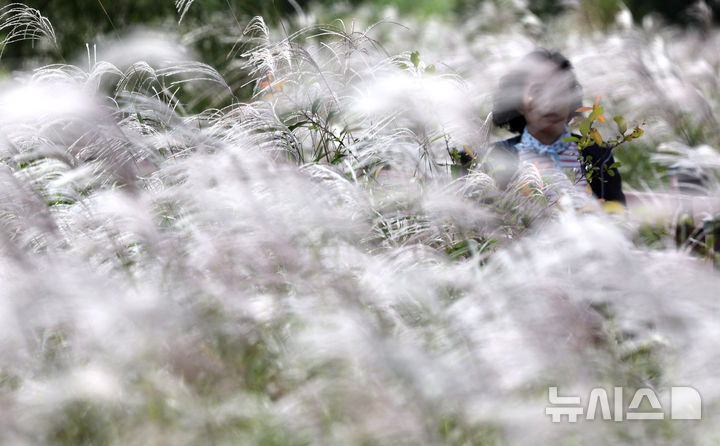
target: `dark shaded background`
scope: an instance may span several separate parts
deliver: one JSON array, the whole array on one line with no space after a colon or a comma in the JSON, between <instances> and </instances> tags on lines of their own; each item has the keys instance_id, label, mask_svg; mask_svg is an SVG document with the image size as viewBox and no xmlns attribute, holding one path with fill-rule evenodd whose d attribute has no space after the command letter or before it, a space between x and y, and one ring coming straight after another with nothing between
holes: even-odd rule
<instances>
[{"instance_id":1,"label":"dark shaded background","mask_svg":"<svg viewBox=\"0 0 720 446\"><path fill-rule=\"evenodd\" d=\"M121 34L123 30L132 25L149 25L173 27L188 30L203 24L237 19L239 30L253 16L261 14L268 23L276 23L281 18L295 14L297 8L308 9L312 2L305 0L297 0L291 3L285 0L270 1L250 0L195 0L189 9L182 23L177 25L179 16L173 0L25 0L25 4L37 9L52 22L58 39L58 48L43 48L28 42L13 43L5 49L2 60L5 70L21 68L28 58L66 60L84 49L86 42L93 42L99 34ZM392 5L401 13L423 17L438 16L450 20L457 20L478 13L483 2L491 2L495 0L346 0L347 7L366 5L380 12L384 7ZM685 0L624 0L636 21L641 22L648 14L653 14L670 24L699 27L707 25L707 17L702 17L701 8L692 7L696 2ZM574 4L564 0L530 0L528 8L542 19L547 20L571 8L579 7L592 27L601 27L609 25L624 4L618 0L580 0ZM201 44L202 53L207 62L215 62L226 54L227 48L216 39L211 38ZM713 17L717 19L720 0L709 0L706 10L714 12ZM331 0L316 0L321 5L338 7L339 2ZM5 0L0 5L11 3Z\"/></svg>"}]
</instances>

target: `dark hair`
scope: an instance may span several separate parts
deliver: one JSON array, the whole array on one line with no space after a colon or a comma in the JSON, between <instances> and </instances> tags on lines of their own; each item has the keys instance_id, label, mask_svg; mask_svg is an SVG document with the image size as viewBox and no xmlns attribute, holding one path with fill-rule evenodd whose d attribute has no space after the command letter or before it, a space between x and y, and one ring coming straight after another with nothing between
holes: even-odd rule
<instances>
[{"instance_id":1,"label":"dark hair","mask_svg":"<svg viewBox=\"0 0 720 446\"><path fill-rule=\"evenodd\" d=\"M514 133L522 133L526 125L526 120L519 110L523 103L526 79L533 65L538 62L549 61L555 64L559 69L569 72L572 76L573 86L569 92L572 96L570 118L579 115L575 110L582 106L582 88L576 78L570 61L560 53L541 48L529 53L523 58L519 67L511 71L501 78L493 99L493 121L495 125L507 128Z\"/></svg>"}]
</instances>

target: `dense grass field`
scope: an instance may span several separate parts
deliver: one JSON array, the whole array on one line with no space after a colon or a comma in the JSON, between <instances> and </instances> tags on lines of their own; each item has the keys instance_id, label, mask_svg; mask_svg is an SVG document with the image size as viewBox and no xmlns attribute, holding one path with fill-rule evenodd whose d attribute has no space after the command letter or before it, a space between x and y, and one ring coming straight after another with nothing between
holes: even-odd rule
<instances>
[{"instance_id":1,"label":"dense grass field","mask_svg":"<svg viewBox=\"0 0 720 446\"><path fill-rule=\"evenodd\" d=\"M311 9L271 27L260 16L239 24L230 16L189 33L170 29L134 29L77 49L77 59L4 73L0 88L0 445L317 445L718 444L720 385L717 381L720 279L708 238L693 228L678 244L668 167L682 160L705 178L700 192L708 206L694 209L696 221L720 211L711 201L719 197L720 32L716 29L677 29L649 21L637 26L624 15L602 32L573 12L545 24L511 3L491 2L462 22L419 20L386 11ZM451 151L466 146L480 156L507 133L488 124L492 93L509 64L538 45L562 50L574 64L589 106L598 94L608 116L619 114L645 130L644 137L616 149L626 191L649 192L623 217L596 209L581 214L514 185L504 192L479 168L464 176L453 175ZM672 386L692 386L702 397L702 420L552 422L547 414L549 386L586 401L591 389L622 387L626 409L636 389L648 388L665 397ZM34 38L39 52L57 45L52 21L16 3L0 10L0 49ZM232 48L221 67L205 63L196 43L211 34ZM599 128L610 137L612 125Z\"/></svg>"}]
</instances>

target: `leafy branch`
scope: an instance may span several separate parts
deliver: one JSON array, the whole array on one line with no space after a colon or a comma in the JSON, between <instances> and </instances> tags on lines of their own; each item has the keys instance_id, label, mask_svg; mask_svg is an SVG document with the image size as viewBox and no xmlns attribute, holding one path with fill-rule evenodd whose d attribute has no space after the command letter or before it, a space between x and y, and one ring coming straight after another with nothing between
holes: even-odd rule
<instances>
[{"instance_id":1,"label":"leafy branch","mask_svg":"<svg viewBox=\"0 0 720 446\"><path fill-rule=\"evenodd\" d=\"M644 134L644 130L638 126L634 126L633 130L628 130L628 125L626 120L622 115L617 115L612 119L615 121L617 129L617 135L612 139L604 141L599 131L594 125L598 122L603 124L607 121L604 116L604 107L599 105L600 94L595 99L593 106L579 108L575 111L579 113L590 111L589 115L581 120L579 125L580 137L572 136L563 139L563 142L573 142L577 143L579 151L579 161L585 168L586 174L586 178L589 182L600 169L600 164L606 170L611 177L615 175L613 169L620 167L621 163L616 162L609 166L605 166L602 159L593 160L591 156L583 156L583 150L588 147L595 145L606 147L608 155L617 147L625 143L639 138Z\"/></svg>"}]
</instances>

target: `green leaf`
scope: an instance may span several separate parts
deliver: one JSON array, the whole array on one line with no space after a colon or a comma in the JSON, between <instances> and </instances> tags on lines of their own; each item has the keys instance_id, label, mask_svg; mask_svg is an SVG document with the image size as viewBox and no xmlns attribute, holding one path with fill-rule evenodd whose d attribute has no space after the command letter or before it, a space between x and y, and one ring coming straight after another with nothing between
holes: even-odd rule
<instances>
[{"instance_id":1,"label":"green leaf","mask_svg":"<svg viewBox=\"0 0 720 446\"><path fill-rule=\"evenodd\" d=\"M335 110L331 110L328 114L327 118L326 119L326 123L328 123L335 117L339 114L339 111Z\"/></svg>"},{"instance_id":2,"label":"green leaf","mask_svg":"<svg viewBox=\"0 0 720 446\"><path fill-rule=\"evenodd\" d=\"M459 159L459 155L458 150L454 147L450 149L448 149L448 153L451 159L452 160L456 161Z\"/></svg>"},{"instance_id":3,"label":"green leaf","mask_svg":"<svg viewBox=\"0 0 720 446\"><path fill-rule=\"evenodd\" d=\"M641 128L636 126L633 131L632 135L631 135L633 139L637 139L638 138L644 134L644 132Z\"/></svg>"},{"instance_id":4,"label":"green leaf","mask_svg":"<svg viewBox=\"0 0 720 446\"><path fill-rule=\"evenodd\" d=\"M563 139L562 142L580 142L580 140L578 137L572 136L570 136Z\"/></svg>"},{"instance_id":5,"label":"green leaf","mask_svg":"<svg viewBox=\"0 0 720 446\"><path fill-rule=\"evenodd\" d=\"M590 118L584 118L581 123L579 129L583 137L587 137L592 121Z\"/></svg>"},{"instance_id":6,"label":"green leaf","mask_svg":"<svg viewBox=\"0 0 720 446\"><path fill-rule=\"evenodd\" d=\"M430 64L432 65L428 65L425 69L425 72L430 74L434 74L436 70L436 68L434 64Z\"/></svg>"},{"instance_id":7,"label":"green leaf","mask_svg":"<svg viewBox=\"0 0 720 446\"><path fill-rule=\"evenodd\" d=\"M417 68L418 67L420 62L419 51L415 51L411 53L411 61L415 68Z\"/></svg>"},{"instance_id":8,"label":"green leaf","mask_svg":"<svg viewBox=\"0 0 720 446\"><path fill-rule=\"evenodd\" d=\"M318 99L314 100L311 106L311 113L314 115L316 115L318 111L320 106L321 101L318 97Z\"/></svg>"},{"instance_id":9,"label":"green leaf","mask_svg":"<svg viewBox=\"0 0 720 446\"><path fill-rule=\"evenodd\" d=\"M597 119L597 117L603 114L604 110L604 108L600 106L592 111L590 115L589 115L587 119L591 120L589 121L591 122Z\"/></svg>"},{"instance_id":10,"label":"green leaf","mask_svg":"<svg viewBox=\"0 0 720 446\"><path fill-rule=\"evenodd\" d=\"M295 129L303 126L309 123L309 121L301 121L297 122L288 126L288 129L291 131L295 130Z\"/></svg>"},{"instance_id":11,"label":"green leaf","mask_svg":"<svg viewBox=\"0 0 720 446\"><path fill-rule=\"evenodd\" d=\"M343 160L342 159L346 157L346 154L339 150L335 152L335 153L332 160L329 162L332 164L336 164Z\"/></svg>"},{"instance_id":12,"label":"green leaf","mask_svg":"<svg viewBox=\"0 0 720 446\"><path fill-rule=\"evenodd\" d=\"M625 119L620 115L618 115L613 118L617 125L619 132L624 135L624 134L627 130L627 123Z\"/></svg>"}]
</instances>

